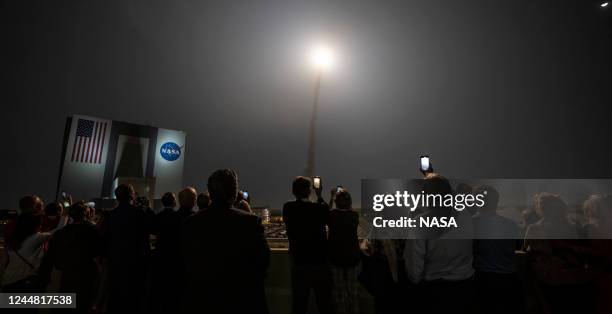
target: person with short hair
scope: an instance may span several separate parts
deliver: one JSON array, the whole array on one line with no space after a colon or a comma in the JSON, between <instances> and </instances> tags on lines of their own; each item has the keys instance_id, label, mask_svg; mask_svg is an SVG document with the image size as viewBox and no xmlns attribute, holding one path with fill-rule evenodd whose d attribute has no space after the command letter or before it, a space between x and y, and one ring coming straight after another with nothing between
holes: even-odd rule
<instances>
[{"instance_id":1,"label":"person with short hair","mask_svg":"<svg viewBox=\"0 0 612 314\"><path fill-rule=\"evenodd\" d=\"M210 205L210 197L207 191L198 194L197 201L197 206L200 211L202 210L206 210Z\"/></svg>"},{"instance_id":2,"label":"person with short hair","mask_svg":"<svg viewBox=\"0 0 612 314\"><path fill-rule=\"evenodd\" d=\"M31 195L33 196L26 196L20 199L19 204L20 213L27 213L42 214L43 212L44 204L41 198L35 195Z\"/></svg>"},{"instance_id":3,"label":"person with short hair","mask_svg":"<svg viewBox=\"0 0 612 314\"><path fill-rule=\"evenodd\" d=\"M291 262L292 290L292 314L307 314L310 294L313 290L318 311L323 314L333 313L334 306L332 294L332 279L327 252L328 244L326 228L329 222L329 207L321 196L321 189L316 189L317 203L309 200L312 185L310 178L300 176L295 178L292 184L292 190L295 200L285 203L282 210L283 220L285 224L289 241L289 253Z\"/></svg>"},{"instance_id":4,"label":"person with short hair","mask_svg":"<svg viewBox=\"0 0 612 314\"><path fill-rule=\"evenodd\" d=\"M144 196L140 196L136 198L135 202L135 206L139 208L144 211L147 215L151 216L151 220L155 215L155 211L151 208L151 203L148 197Z\"/></svg>"},{"instance_id":5,"label":"person with short hair","mask_svg":"<svg viewBox=\"0 0 612 314\"><path fill-rule=\"evenodd\" d=\"M520 248L519 233L519 226L511 219L501 216L498 212L498 206L500 197L499 192L492 186L484 185L476 188L474 194L484 196L484 203L482 207L478 208L478 212L473 218L475 236L474 245L475 290L479 297L475 305L476 309L481 313L488 313L493 309L500 313L523 313L525 309L522 284L518 276L515 260L515 250Z\"/></svg>"},{"instance_id":6,"label":"person with short hair","mask_svg":"<svg viewBox=\"0 0 612 314\"><path fill-rule=\"evenodd\" d=\"M138 313L143 310L143 306L145 287L145 282L148 269L150 254L150 247L149 240L152 224L148 215L138 207L134 206L135 192L131 185L121 184L115 190L115 195L118 202L118 206L107 214L101 227L102 239L102 252L107 261L108 271L109 298L107 308L109 313L121 312Z\"/></svg>"},{"instance_id":7,"label":"person with short hair","mask_svg":"<svg viewBox=\"0 0 612 314\"><path fill-rule=\"evenodd\" d=\"M42 231L45 232L52 230L56 228L62 216L64 208L62 204L58 202L53 202L46 205L44 211Z\"/></svg>"},{"instance_id":8,"label":"person with short hair","mask_svg":"<svg viewBox=\"0 0 612 314\"><path fill-rule=\"evenodd\" d=\"M415 238L406 240L403 254L407 279L414 284L419 284L419 302L415 302L415 306L421 311L426 310L432 313L470 313L472 304L473 290L472 278L474 274L473 263L473 231L471 214L467 211L456 212L452 207L442 205L433 207L424 208L421 215L427 217L454 217L461 228L429 228ZM427 195L452 195L453 191L448 180L436 173L427 173L425 178L421 180L423 192ZM444 296L445 301L440 303L439 296Z\"/></svg>"},{"instance_id":9,"label":"person with short hair","mask_svg":"<svg viewBox=\"0 0 612 314\"><path fill-rule=\"evenodd\" d=\"M238 178L235 172L229 169L222 169L214 172L208 179L208 189L212 204L207 210L201 211L188 218L183 225L182 244L182 254L184 258L186 283L183 295L182 313L268 313L264 288L264 281L270 258L270 253L260 218L232 207L236 199L238 188Z\"/></svg>"},{"instance_id":10,"label":"person with short hair","mask_svg":"<svg viewBox=\"0 0 612 314\"><path fill-rule=\"evenodd\" d=\"M184 219L175 210L177 203L176 195L171 192L167 192L162 196L161 201L164 209L155 215L155 227L156 241L154 255L153 284L154 302L158 302L161 313L174 313L179 302L181 291L175 287L180 287L182 282L182 265L180 255L180 230Z\"/></svg>"},{"instance_id":11,"label":"person with short hair","mask_svg":"<svg viewBox=\"0 0 612 314\"><path fill-rule=\"evenodd\" d=\"M56 232L49 244L48 259L52 266L61 271L59 292L68 293L76 293L78 296L76 300L76 313L89 313L94 301L96 288L96 284L99 274L98 270L99 268L97 259L100 254L100 240L98 232L95 226L90 221L92 214L91 209L81 201L72 205L68 209L68 214L72 221L67 226Z\"/></svg>"},{"instance_id":12,"label":"person with short hair","mask_svg":"<svg viewBox=\"0 0 612 314\"><path fill-rule=\"evenodd\" d=\"M357 278L358 274L357 270L360 260L360 250L357 232L359 221L359 216L357 212L352 209L352 198L349 192L345 188L336 193L336 189L332 189L332 198L335 202L336 208L331 210L329 216L329 257L332 267L334 300L336 300L336 313L341 314L358 313L358 292L357 288L358 282Z\"/></svg>"},{"instance_id":13,"label":"person with short hair","mask_svg":"<svg viewBox=\"0 0 612 314\"><path fill-rule=\"evenodd\" d=\"M175 209L177 202L175 194L171 192L166 192L161 199L162 204L164 207L160 212L155 215L155 231L156 237L155 254L158 258L169 259L173 259L173 255L170 251L178 251L178 229L180 221L178 219Z\"/></svg>"},{"instance_id":14,"label":"person with short hair","mask_svg":"<svg viewBox=\"0 0 612 314\"><path fill-rule=\"evenodd\" d=\"M161 202L164 207L164 209L171 209L173 210L176 206L177 205L176 196L174 193L170 192L167 192L163 194L161 198Z\"/></svg>"},{"instance_id":15,"label":"person with short hair","mask_svg":"<svg viewBox=\"0 0 612 314\"><path fill-rule=\"evenodd\" d=\"M193 208L195 207L197 200L197 192L195 188L189 186L181 190L178 195L179 201L179 209L177 210L177 214L184 219L185 219L194 214Z\"/></svg>"},{"instance_id":16,"label":"person with short hair","mask_svg":"<svg viewBox=\"0 0 612 314\"><path fill-rule=\"evenodd\" d=\"M21 198L18 203L19 211L19 215L13 219L9 220L6 224L3 229L3 234L5 243L9 243L13 233L16 227L18 216L21 214L42 214L44 204L41 198L35 195L29 195Z\"/></svg>"}]
</instances>

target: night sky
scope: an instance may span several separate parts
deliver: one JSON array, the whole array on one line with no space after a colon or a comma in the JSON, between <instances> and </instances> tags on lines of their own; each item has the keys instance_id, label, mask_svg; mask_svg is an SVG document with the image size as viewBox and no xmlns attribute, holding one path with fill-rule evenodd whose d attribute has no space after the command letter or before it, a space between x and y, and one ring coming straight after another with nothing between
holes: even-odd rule
<instances>
[{"instance_id":1,"label":"night sky","mask_svg":"<svg viewBox=\"0 0 612 314\"><path fill-rule=\"evenodd\" d=\"M612 103L612 7L600 8L598 1L490 1L143 1L113 1L3 1L3 75L5 79L0 125L2 133L0 208L15 208L20 195L37 193L49 202L54 197L60 162L65 121L69 115L80 114L186 131L184 183L202 189L212 170L228 167L237 169L242 187L249 190L256 206L269 205L276 208L290 198L291 179L305 170L309 120L312 108L315 75L306 57L311 45L325 41L337 52L338 65L323 75L318 124L317 171L327 189L340 183L359 196L360 178L401 178L418 176L418 156L428 153L436 170L449 177L494 178L612 178L610 107Z\"/></svg>"}]
</instances>

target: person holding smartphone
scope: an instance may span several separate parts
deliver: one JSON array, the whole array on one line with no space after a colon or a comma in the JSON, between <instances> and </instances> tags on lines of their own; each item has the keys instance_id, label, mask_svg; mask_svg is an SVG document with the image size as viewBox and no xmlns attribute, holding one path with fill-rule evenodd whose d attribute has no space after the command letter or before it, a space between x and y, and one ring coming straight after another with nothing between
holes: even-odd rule
<instances>
[{"instance_id":1,"label":"person holding smartphone","mask_svg":"<svg viewBox=\"0 0 612 314\"><path fill-rule=\"evenodd\" d=\"M437 214L447 216L455 214L458 224L463 228L433 229L426 230L427 233L415 233L415 237L406 239L402 253L405 272L408 280L414 285L420 284L419 293L422 293L414 305L419 312L428 311L432 313L472 313L471 308L473 293L473 282L472 278L474 274L473 261L473 231L471 214L467 211L455 213L454 209L443 206L432 208L421 215ZM422 182L422 188L425 195L448 195L453 193L452 187L447 179L435 173L431 172L426 174ZM445 302L439 302L439 296L445 296Z\"/></svg>"},{"instance_id":2,"label":"person holding smartphone","mask_svg":"<svg viewBox=\"0 0 612 314\"><path fill-rule=\"evenodd\" d=\"M319 177L318 188L313 189L317 196L317 201L313 202L309 200L312 190L312 182L310 178L304 177L295 177L291 188L296 200L285 203L283 207L283 220L285 224L289 241L289 251L291 263L292 289L292 314L304 314L308 312L309 297L312 289L314 295L318 312L322 314L333 313L334 309L332 294L332 278L327 251L328 245L326 229L329 221L329 207L321 197L322 185Z\"/></svg>"}]
</instances>

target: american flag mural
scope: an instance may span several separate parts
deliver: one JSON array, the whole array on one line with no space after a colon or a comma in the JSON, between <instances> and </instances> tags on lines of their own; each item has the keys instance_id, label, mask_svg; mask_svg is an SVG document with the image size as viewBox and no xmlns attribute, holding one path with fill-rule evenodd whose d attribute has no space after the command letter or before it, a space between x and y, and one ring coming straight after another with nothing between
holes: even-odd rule
<instances>
[{"instance_id":1,"label":"american flag mural","mask_svg":"<svg viewBox=\"0 0 612 314\"><path fill-rule=\"evenodd\" d=\"M72 162L83 163L100 164L102 160L102 154L104 150L104 144L107 126L107 122L97 121L85 119L78 119L75 137L74 138L73 148L70 161Z\"/></svg>"}]
</instances>

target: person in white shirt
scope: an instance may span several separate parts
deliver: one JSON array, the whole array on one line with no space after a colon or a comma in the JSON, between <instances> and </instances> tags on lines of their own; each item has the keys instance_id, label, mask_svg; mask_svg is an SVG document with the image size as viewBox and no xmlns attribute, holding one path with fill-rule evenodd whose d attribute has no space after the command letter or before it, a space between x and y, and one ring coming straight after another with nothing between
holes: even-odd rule
<instances>
[{"instance_id":1,"label":"person in white shirt","mask_svg":"<svg viewBox=\"0 0 612 314\"><path fill-rule=\"evenodd\" d=\"M7 249L6 251L8 262L4 271L1 282L3 292L41 292L43 288L37 280L38 273L44 253L44 245L50 238L55 231L66 225L68 217L65 216L60 219L58 227L50 232L41 232L43 217L41 214L33 213L26 213L20 215L17 220L15 230L10 240L7 244Z\"/></svg>"},{"instance_id":2,"label":"person in white shirt","mask_svg":"<svg viewBox=\"0 0 612 314\"><path fill-rule=\"evenodd\" d=\"M421 287L414 290L423 294L414 298L422 303L416 305L423 313L469 313L473 288L472 279L474 272L472 264L473 260L472 241L472 219L470 213L466 211L455 211L451 208L430 208L424 215L453 216L460 228L451 227L433 231L427 230L427 235L421 234L407 240L403 253L405 263L406 275L411 282ZM435 174L428 174L423 183L423 189L426 194L452 194L452 189L447 179Z\"/></svg>"}]
</instances>

